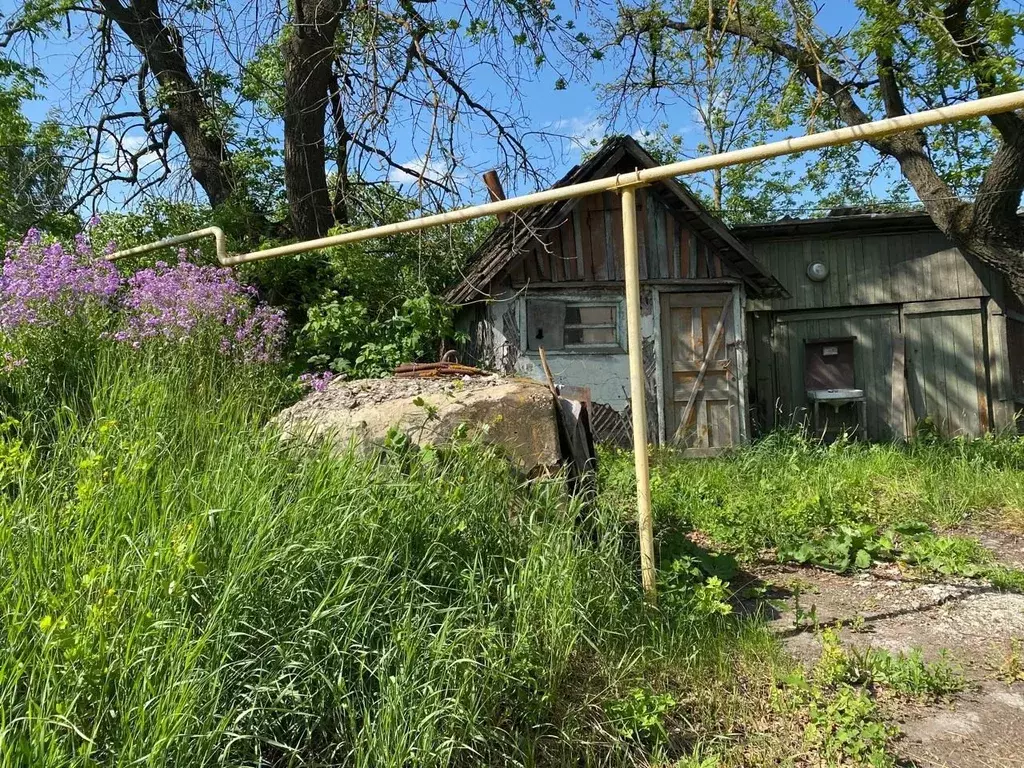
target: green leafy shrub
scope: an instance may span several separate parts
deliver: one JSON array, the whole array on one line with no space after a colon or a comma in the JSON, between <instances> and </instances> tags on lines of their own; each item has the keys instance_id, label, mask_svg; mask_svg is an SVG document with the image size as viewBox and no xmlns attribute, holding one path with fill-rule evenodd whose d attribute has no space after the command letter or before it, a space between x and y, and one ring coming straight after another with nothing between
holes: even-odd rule
<instances>
[{"instance_id":1,"label":"green leafy shrub","mask_svg":"<svg viewBox=\"0 0 1024 768\"><path fill-rule=\"evenodd\" d=\"M296 341L297 354L312 365L356 377L372 377L390 374L399 363L438 357L439 340L456 336L452 322L453 310L429 293L406 299L388 315L382 318L373 316L369 307L351 296L313 305L309 308L307 321L298 334Z\"/></svg>"},{"instance_id":2,"label":"green leafy shrub","mask_svg":"<svg viewBox=\"0 0 1024 768\"><path fill-rule=\"evenodd\" d=\"M617 734L624 739L633 740L649 748L655 748L663 745L669 740L665 725L666 716L677 706L676 698L666 693L656 693L646 687L633 688L624 698L609 701L605 706L606 713Z\"/></svg>"},{"instance_id":3,"label":"green leafy shrub","mask_svg":"<svg viewBox=\"0 0 1024 768\"><path fill-rule=\"evenodd\" d=\"M728 615L732 610L729 600L728 583L714 575L708 576L701 566L700 560L690 556L681 556L672 560L667 567L659 570L658 601L662 609L688 621L704 621L715 615Z\"/></svg>"},{"instance_id":4,"label":"green leafy shrub","mask_svg":"<svg viewBox=\"0 0 1024 768\"><path fill-rule=\"evenodd\" d=\"M391 372L398 363L427 358L436 360L442 340L453 338L452 311L440 297L460 276L467 261L494 222L479 221L330 248L325 251L246 265L241 271L268 302L286 309L294 331L292 351L298 367L310 365L354 376L375 376ZM349 230L397 222L421 214L418 202L388 187L355 187Z\"/></svg>"}]
</instances>

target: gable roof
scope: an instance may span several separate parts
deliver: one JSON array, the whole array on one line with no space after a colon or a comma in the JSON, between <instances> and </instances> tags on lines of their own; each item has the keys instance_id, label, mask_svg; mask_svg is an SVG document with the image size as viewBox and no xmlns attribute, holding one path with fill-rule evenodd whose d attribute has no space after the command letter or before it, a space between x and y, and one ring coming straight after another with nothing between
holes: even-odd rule
<instances>
[{"instance_id":1,"label":"gable roof","mask_svg":"<svg viewBox=\"0 0 1024 768\"><path fill-rule=\"evenodd\" d=\"M448 291L446 298L453 303L462 303L480 298L483 290L533 244L536 232L555 229L567 220L580 199L571 199L548 203L519 211L498 225L478 248L463 279ZM749 287L753 296L769 298L787 296L786 290L775 278L732 233L727 226L711 213L679 181L668 179L650 185L661 190L675 203L672 207L690 229L702 237L720 253L722 259ZM570 170L553 188L566 186L611 175L617 166L625 164L641 169L656 167L658 163L631 136L621 136L608 139L593 156Z\"/></svg>"}]
</instances>

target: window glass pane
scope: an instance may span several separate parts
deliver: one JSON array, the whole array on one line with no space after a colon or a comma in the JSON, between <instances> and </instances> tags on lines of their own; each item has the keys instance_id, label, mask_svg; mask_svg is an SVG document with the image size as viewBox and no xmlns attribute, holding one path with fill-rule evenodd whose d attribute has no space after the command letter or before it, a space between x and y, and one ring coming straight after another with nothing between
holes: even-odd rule
<instances>
[{"instance_id":1,"label":"window glass pane","mask_svg":"<svg viewBox=\"0 0 1024 768\"><path fill-rule=\"evenodd\" d=\"M580 307L568 306L565 310L565 324L580 324L581 320Z\"/></svg>"},{"instance_id":2,"label":"window glass pane","mask_svg":"<svg viewBox=\"0 0 1024 768\"><path fill-rule=\"evenodd\" d=\"M613 344L616 342L615 333L615 329L611 328L605 328L601 329L586 329L584 333L585 344Z\"/></svg>"},{"instance_id":3,"label":"window glass pane","mask_svg":"<svg viewBox=\"0 0 1024 768\"><path fill-rule=\"evenodd\" d=\"M582 324L588 325L609 325L614 324L614 307L608 306L585 306L578 309Z\"/></svg>"},{"instance_id":4,"label":"window glass pane","mask_svg":"<svg viewBox=\"0 0 1024 768\"><path fill-rule=\"evenodd\" d=\"M564 342L568 345L616 345L615 329L611 328L567 328L565 332Z\"/></svg>"}]
</instances>

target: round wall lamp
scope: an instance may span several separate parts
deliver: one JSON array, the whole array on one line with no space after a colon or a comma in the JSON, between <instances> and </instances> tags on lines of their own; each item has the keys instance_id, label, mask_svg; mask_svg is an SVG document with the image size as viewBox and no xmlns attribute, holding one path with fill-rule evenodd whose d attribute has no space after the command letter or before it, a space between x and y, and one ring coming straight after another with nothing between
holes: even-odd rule
<instances>
[{"instance_id":1,"label":"round wall lamp","mask_svg":"<svg viewBox=\"0 0 1024 768\"><path fill-rule=\"evenodd\" d=\"M824 281L828 277L829 271L828 266L821 262L813 262L807 266L806 273L808 278L813 281L818 282Z\"/></svg>"}]
</instances>

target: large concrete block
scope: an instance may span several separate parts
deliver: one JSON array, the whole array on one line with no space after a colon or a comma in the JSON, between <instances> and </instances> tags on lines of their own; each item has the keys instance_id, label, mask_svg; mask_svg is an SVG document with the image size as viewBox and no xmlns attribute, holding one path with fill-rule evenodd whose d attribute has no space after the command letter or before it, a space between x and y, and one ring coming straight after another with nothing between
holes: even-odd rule
<instances>
[{"instance_id":1,"label":"large concrete block","mask_svg":"<svg viewBox=\"0 0 1024 768\"><path fill-rule=\"evenodd\" d=\"M547 387L532 380L488 376L462 379L382 379L333 382L326 391L312 394L280 413L277 419L286 437L325 437L343 448L353 443L363 451L381 445L392 428L397 428L418 445L434 445L446 443L463 423L471 435L480 435L486 443L500 446L522 472L534 474L556 468L561 459L555 402Z\"/></svg>"}]
</instances>

